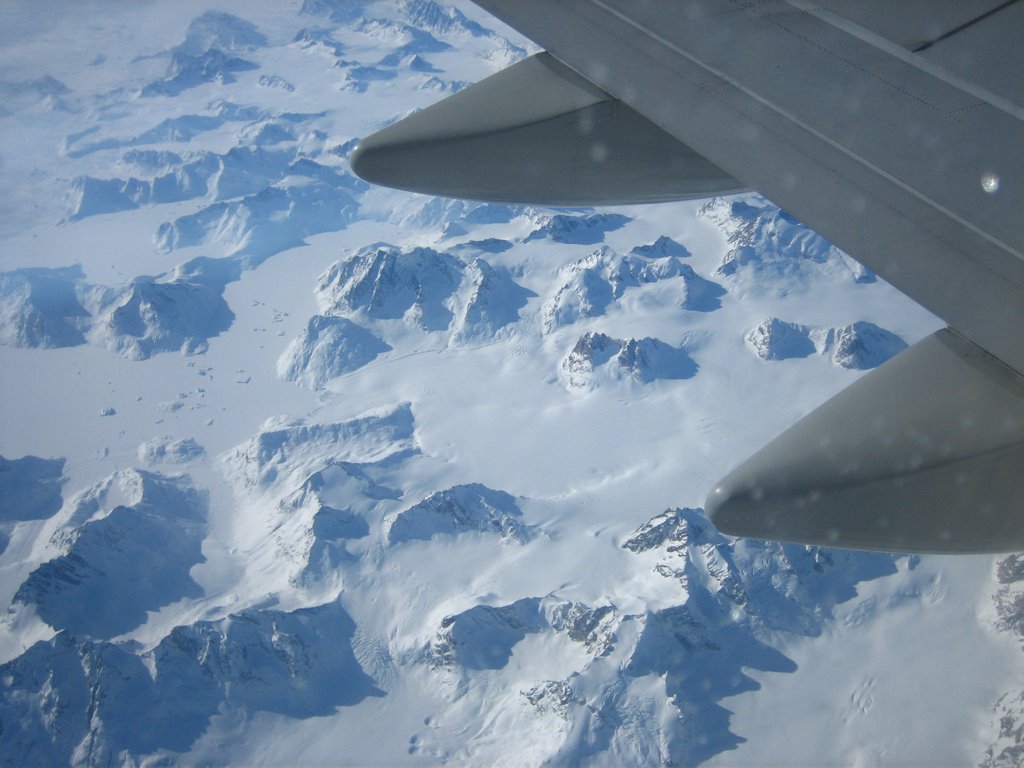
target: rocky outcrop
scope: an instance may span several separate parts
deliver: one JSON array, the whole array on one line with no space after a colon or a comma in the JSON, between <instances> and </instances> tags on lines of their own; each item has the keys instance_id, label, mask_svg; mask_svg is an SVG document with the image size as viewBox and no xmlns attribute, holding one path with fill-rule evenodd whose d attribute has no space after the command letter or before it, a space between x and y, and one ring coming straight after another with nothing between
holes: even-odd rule
<instances>
[{"instance_id":1,"label":"rocky outcrop","mask_svg":"<svg viewBox=\"0 0 1024 768\"><path fill-rule=\"evenodd\" d=\"M717 198L705 204L700 214L721 228L726 235L729 249L717 271L718 275L733 277L749 270L760 280L782 277L790 279L806 276L811 271L835 275L861 283L875 282L874 274L784 211L760 198L743 197L726 199Z\"/></svg>"},{"instance_id":2,"label":"rocky outcrop","mask_svg":"<svg viewBox=\"0 0 1024 768\"><path fill-rule=\"evenodd\" d=\"M388 528L387 539L392 544L416 540L428 540L439 535L455 535L472 532L497 535L502 539L510 539L523 544L533 536L533 529L521 521L522 514L513 496L501 491L497 491L478 484L456 486L438 492L396 515Z\"/></svg>"},{"instance_id":3,"label":"rocky outcrop","mask_svg":"<svg viewBox=\"0 0 1024 768\"><path fill-rule=\"evenodd\" d=\"M686 379L696 374L698 367L683 346L674 347L654 338L632 339L614 339L605 334L590 332L582 336L561 363L560 375L565 386L571 389L588 389L611 381L630 380L644 385L659 379Z\"/></svg>"},{"instance_id":4,"label":"rocky outcrop","mask_svg":"<svg viewBox=\"0 0 1024 768\"><path fill-rule=\"evenodd\" d=\"M605 245L560 270L560 286L544 306L542 318L545 331L549 332L587 317L602 316L612 302L622 297L626 290L675 278L679 280L681 291L679 306L689 310L705 312L719 308L725 291L717 284L698 275L694 269L674 255L656 258L632 255L622 256Z\"/></svg>"},{"instance_id":5,"label":"rocky outcrop","mask_svg":"<svg viewBox=\"0 0 1024 768\"><path fill-rule=\"evenodd\" d=\"M278 374L284 380L295 381L315 390L321 389L331 380L346 373L350 373L371 362L381 354L390 351L391 347L365 329L345 318L320 315L316 315L311 318L302 334L290 343L279 359L277 364Z\"/></svg>"},{"instance_id":6,"label":"rocky outcrop","mask_svg":"<svg viewBox=\"0 0 1024 768\"><path fill-rule=\"evenodd\" d=\"M833 363L839 367L861 370L877 367L909 346L899 336L870 322L858 321L846 326L835 328L817 328L783 321L777 318L768 318L747 334L746 341L750 349L763 360L782 360L807 357L813 354L828 355Z\"/></svg>"},{"instance_id":7,"label":"rocky outcrop","mask_svg":"<svg viewBox=\"0 0 1024 768\"><path fill-rule=\"evenodd\" d=\"M619 214L595 214L583 215L556 214L538 217L538 226L525 238L525 242L543 239L548 239L556 243L593 245L602 242L606 233L619 229L631 220L627 217Z\"/></svg>"},{"instance_id":8,"label":"rocky outcrop","mask_svg":"<svg viewBox=\"0 0 1024 768\"><path fill-rule=\"evenodd\" d=\"M200 546L205 535L206 501L189 483L187 478L170 478L133 469L139 496L134 504L116 506L103 516L93 519L70 531L64 538L65 553L43 563L30 574L14 596L14 604L32 605L40 617L53 627L96 638L112 638L145 622L147 613L184 597L201 595L200 587L189 576L190 567L204 561Z\"/></svg>"},{"instance_id":9,"label":"rocky outcrop","mask_svg":"<svg viewBox=\"0 0 1024 768\"><path fill-rule=\"evenodd\" d=\"M79 265L54 269L31 267L0 273L0 342L14 347L47 348L76 346L85 342L85 334L91 318L84 304L84 275Z\"/></svg>"},{"instance_id":10,"label":"rocky outcrop","mask_svg":"<svg viewBox=\"0 0 1024 768\"><path fill-rule=\"evenodd\" d=\"M455 257L429 248L398 249L391 247L370 247L359 251L348 259L334 264L320 279L317 291L319 304L325 313L338 315L360 310L370 317L380 319L404 319L426 330L443 330L448 328L453 318L448 302L462 281L465 263Z\"/></svg>"},{"instance_id":11,"label":"rocky outcrop","mask_svg":"<svg viewBox=\"0 0 1024 768\"><path fill-rule=\"evenodd\" d=\"M64 458L48 459L32 456L26 456L16 459L7 459L0 455L0 522L42 519L50 517L60 509L62 504L61 486L64 481L64 468L65 462Z\"/></svg>"}]
</instances>

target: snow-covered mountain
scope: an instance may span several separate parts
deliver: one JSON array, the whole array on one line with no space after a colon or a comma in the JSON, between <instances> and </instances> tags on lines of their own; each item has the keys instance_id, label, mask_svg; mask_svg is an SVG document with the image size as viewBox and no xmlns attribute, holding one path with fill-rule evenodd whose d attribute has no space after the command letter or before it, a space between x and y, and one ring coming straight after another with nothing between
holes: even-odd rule
<instances>
[{"instance_id":1,"label":"snow-covered mountain","mask_svg":"<svg viewBox=\"0 0 1024 768\"><path fill-rule=\"evenodd\" d=\"M380 354L392 350L389 346L368 331L343 317L316 315L311 318L307 327L285 350L278 362L278 373L283 379L301 382L313 389L321 389L327 381L357 369L370 362Z\"/></svg>"},{"instance_id":2,"label":"snow-covered mountain","mask_svg":"<svg viewBox=\"0 0 1024 768\"><path fill-rule=\"evenodd\" d=\"M51 542L59 544L62 553L42 563L32 571L14 595L13 606L31 606L40 618L55 629L106 639L125 633L145 621L147 612L186 597L198 597L202 590L189 576L189 568L203 560L201 546L205 531L206 514L201 495L187 484L187 477L170 478L129 469L135 476L117 481L132 484L138 491L138 501L130 506L119 505L69 530L65 528ZM120 596L116 601L108 598L112 592ZM114 479L107 479L100 486L109 486ZM95 498L96 492L86 494Z\"/></svg>"},{"instance_id":3,"label":"snow-covered mountain","mask_svg":"<svg viewBox=\"0 0 1024 768\"><path fill-rule=\"evenodd\" d=\"M306 0L300 4L211 2L62 7L49 15L21 0L5 8L0 89L0 539L0 763L7 765L622 765L1019 764L1024 750L1024 666L1021 659L1023 570L1019 556L942 558L859 553L723 537L699 508L713 481L811 408L937 327L939 322L787 213L755 195L669 205L555 210L434 198L370 187L353 176L346 160L359 138L523 57L535 47L467 2Z\"/></svg>"},{"instance_id":4,"label":"snow-covered mountain","mask_svg":"<svg viewBox=\"0 0 1024 768\"><path fill-rule=\"evenodd\" d=\"M578 318L601 316L612 301L622 298L626 289L677 277L678 306L692 311L709 312L721 307L720 298L725 292L719 285L697 274L691 266L680 261L677 255L655 256L658 252L676 250L665 245L665 239L660 239L652 246L639 246L633 249L633 254L640 253L644 256L617 254L607 246L602 246L585 257L562 269L562 283L544 309L544 326L549 331L559 326L574 323Z\"/></svg>"},{"instance_id":5,"label":"snow-covered mountain","mask_svg":"<svg viewBox=\"0 0 1024 768\"><path fill-rule=\"evenodd\" d=\"M842 367L856 369L865 369L877 367L896 354L907 348L907 344L898 336L868 321L857 321L841 328L811 328L772 317L767 319L747 334L746 340L751 349L763 360L781 360L808 356L815 353L830 354L833 363Z\"/></svg>"},{"instance_id":6,"label":"snow-covered mountain","mask_svg":"<svg viewBox=\"0 0 1024 768\"><path fill-rule=\"evenodd\" d=\"M717 270L720 275L731 276L742 270L765 276L769 274L791 276L812 270L829 274L841 274L861 283L873 282L876 278L874 274L780 209L763 201L744 199L725 200L717 198L702 206L701 215L718 224L726 234L729 247Z\"/></svg>"},{"instance_id":7,"label":"snow-covered mountain","mask_svg":"<svg viewBox=\"0 0 1024 768\"><path fill-rule=\"evenodd\" d=\"M641 384L658 379L685 379L696 375L698 367L682 347L673 347L657 339L650 338L621 340L612 338L602 333L588 332L582 336L562 362L561 369L566 386L570 388L590 388L602 380L614 380L626 377Z\"/></svg>"},{"instance_id":8,"label":"snow-covered mountain","mask_svg":"<svg viewBox=\"0 0 1024 768\"><path fill-rule=\"evenodd\" d=\"M10 346L32 348L70 347L91 342L132 359L145 359L158 352L181 350L185 355L206 351L208 339L230 328L235 316L222 297L226 284L239 278L239 265L227 259L220 260L198 257L158 277L141 275L124 284L113 286L99 286L88 284L79 265L59 268L23 268L0 274L4 292L0 302L0 337Z\"/></svg>"}]
</instances>

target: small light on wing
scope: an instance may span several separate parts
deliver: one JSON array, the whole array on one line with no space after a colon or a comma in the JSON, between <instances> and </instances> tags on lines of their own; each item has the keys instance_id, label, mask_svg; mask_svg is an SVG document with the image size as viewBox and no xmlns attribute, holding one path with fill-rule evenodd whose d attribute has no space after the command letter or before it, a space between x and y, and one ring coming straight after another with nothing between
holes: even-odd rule
<instances>
[{"instance_id":1,"label":"small light on wing","mask_svg":"<svg viewBox=\"0 0 1024 768\"><path fill-rule=\"evenodd\" d=\"M995 173L984 173L981 178L981 185L984 191L990 194L994 194L999 191L1000 179Z\"/></svg>"}]
</instances>

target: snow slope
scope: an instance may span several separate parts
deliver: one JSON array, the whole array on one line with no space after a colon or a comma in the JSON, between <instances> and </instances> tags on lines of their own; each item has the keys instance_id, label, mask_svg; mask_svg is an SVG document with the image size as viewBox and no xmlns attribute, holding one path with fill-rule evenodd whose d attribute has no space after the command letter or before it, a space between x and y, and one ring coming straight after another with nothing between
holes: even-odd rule
<instances>
[{"instance_id":1,"label":"snow slope","mask_svg":"<svg viewBox=\"0 0 1024 768\"><path fill-rule=\"evenodd\" d=\"M371 187L352 176L346 158L360 137L524 57L535 48L467 2L306 0L301 3L182 2L65 6L55 15L20 0L0 8L0 541L0 763L15 765L429 765L760 765L883 764L1018 765L1022 752L1021 565L1018 557L914 557L857 553L723 537L698 507L714 480L812 408L940 323L802 224L758 196L606 210L555 210L438 199Z\"/></svg>"}]
</instances>

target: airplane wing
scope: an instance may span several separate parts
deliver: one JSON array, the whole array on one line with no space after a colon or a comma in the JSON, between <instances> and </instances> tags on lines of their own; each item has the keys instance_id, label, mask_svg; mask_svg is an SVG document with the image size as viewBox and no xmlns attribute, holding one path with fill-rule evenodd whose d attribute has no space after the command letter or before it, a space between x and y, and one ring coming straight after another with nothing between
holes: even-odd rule
<instances>
[{"instance_id":1,"label":"airplane wing","mask_svg":"<svg viewBox=\"0 0 1024 768\"><path fill-rule=\"evenodd\" d=\"M475 0L478 4L547 50L365 139L351 158L354 170L368 180L434 194L520 202L588 205L682 199L754 188L836 244L949 324L823 405L716 484L706 503L713 522L725 533L867 549L930 552L1010 551L1024 549L1024 45L1024 3L1020 0L686 0Z\"/></svg>"}]
</instances>

